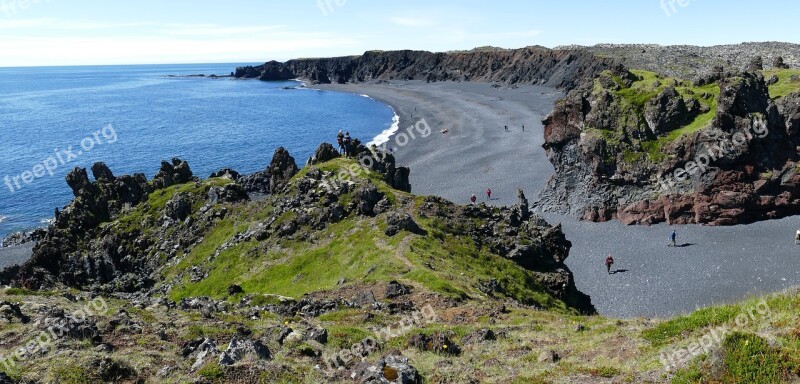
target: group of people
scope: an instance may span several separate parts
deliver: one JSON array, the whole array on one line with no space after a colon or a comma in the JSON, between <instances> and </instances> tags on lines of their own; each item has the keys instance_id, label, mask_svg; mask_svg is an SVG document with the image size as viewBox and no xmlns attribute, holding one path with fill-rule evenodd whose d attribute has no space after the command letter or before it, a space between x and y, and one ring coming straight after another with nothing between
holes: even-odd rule
<instances>
[{"instance_id":1,"label":"group of people","mask_svg":"<svg viewBox=\"0 0 800 384\"><path fill-rule=\"evenodd\" d=\"M339 147L340 152L345 156L349 156L352 151L351 150L352 144L352 140L349 132L344 133L341 129L337 135L337 143Z\"/></svg>"},{"instance_id":2,"label":"group of people","mask_svg":"<svg viewBox=\"0 0 800 384\"><path fill-rule=\"evenodd\" d=\"M607 268L607 273L611 275L611 268L615 262L613 257L609 254L605 260L605 264ZM669 237L670 242L669 242L668 246L676 247L677 246L676 242L677 236L677 234L675 230L673 230Z\"/></svg>"},{"instance_id":3,"label":"group of people","mask_svg":"<svg viewBox=\"0 0 800 384\"><path fill-rule=\"evenodd\" d=\"M477 196L474 194L472 194L470 198L471 205L472 204L476 204L477 200ZM486 190L487 201L491 200L492 192L491 188Z\"/></svg>"}]
</instances>

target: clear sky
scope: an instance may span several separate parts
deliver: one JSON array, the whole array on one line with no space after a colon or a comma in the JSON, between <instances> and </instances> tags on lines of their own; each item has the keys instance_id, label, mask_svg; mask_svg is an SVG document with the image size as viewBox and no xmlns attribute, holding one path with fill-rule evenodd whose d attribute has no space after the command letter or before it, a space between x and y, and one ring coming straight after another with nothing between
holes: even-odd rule
<instances>
[{"instance_id":1,"label":"clear sky","mask_svg":"<svg viewBox=\"0 0 800 384\"><path fill-rule=\"evenodd\" d=\"M583 0L480 0L148 0L0 0L0 66L120 64L169 63L259 62L295 58L359 54L367 50L417 49L443 51L489 45L510 48L538 45L551 47L565 44L637 43L711 45L755 41L784 41L797 43L800 36L800 2L789 0Z\"/></svg>"}]
</instances>

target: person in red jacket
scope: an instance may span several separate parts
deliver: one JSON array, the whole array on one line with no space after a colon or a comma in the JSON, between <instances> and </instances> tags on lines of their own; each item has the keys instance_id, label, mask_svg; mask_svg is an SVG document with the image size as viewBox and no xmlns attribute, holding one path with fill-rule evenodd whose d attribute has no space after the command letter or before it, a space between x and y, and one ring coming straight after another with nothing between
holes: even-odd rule
<instances>
[{"instance_id":1,"label":"person in red jacket","mask_svg":"<svg viewBox=\"0 0 800 384\"><path fill-rule=\"evenodd\" d=\"M487 200L491 200L491 197L492 193L491 189L487 189L486 193L487 197Z\"/></svg>"},{"instance_id":2,"label":"person in red jacket","mask_svg":"<svg viewBox=\"0 0 800 384\"><path fill-rule=\"evenodd\" d=\"M614 263L614 260L612 256L610 255L608 255L605 261L605 262L607 269L608 274L611 274L611 268Z\"/></svg>"}]
</instances>

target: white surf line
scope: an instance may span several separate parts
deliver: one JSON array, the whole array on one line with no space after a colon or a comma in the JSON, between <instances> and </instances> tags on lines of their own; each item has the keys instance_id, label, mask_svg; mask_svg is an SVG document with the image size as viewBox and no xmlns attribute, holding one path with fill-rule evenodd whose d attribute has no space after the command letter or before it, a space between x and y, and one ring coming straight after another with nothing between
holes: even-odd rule
<instances>
[{"instance_id":1,"label":"white surf line","mask_svg":"<svg viewBox=\"0 0 800 384\"><path fill-rule=\"evenodd\" d=\"M392 110L393 114L392 123L390 127L382 132L370 141L367 145L368 148L373 145L378 146L382 145L388 142L393 135L399 130L399 124L400 120L399 116L394 109L390 106Z\"/></svg>"}]
</instances>

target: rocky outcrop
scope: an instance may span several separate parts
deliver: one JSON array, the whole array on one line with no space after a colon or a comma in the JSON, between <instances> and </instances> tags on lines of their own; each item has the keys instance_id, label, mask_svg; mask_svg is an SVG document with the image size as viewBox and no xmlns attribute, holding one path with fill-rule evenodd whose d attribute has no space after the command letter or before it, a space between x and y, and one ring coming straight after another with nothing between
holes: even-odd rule
<instances>
[{"instance_id":1,"label":"rocky outcrop","mask_svg":"<svg viewBox=\"0 0 800 384\"><path fill-rule=\"evenodd\" d=\"M714 96L689 93L680 94L672 87L668 87L637 109L624 99L620 92L606 86L591 88L587 86L569 93L545 120L545 150L556 171L542 194L537 208L548 211L570 212L585 220L602 221L617 219L626 224L652 224L656 223L730 225L800 214L800 179L798 175L800 135L798 123L798 93L775 100L771 98L765 79L759 72L723 73L720 69L719 92L714 118L706 127L671 139L668 135L677 128L685 127L697 116L709 110L697 104Z\"/></svg>"},{"instance_id":2,"label":"rocky outcrop","mask_svg":"<svg viewBox=\"0 0 800 384\"><path fill-rule=\"evenodd\" d=\"M275 152L269 165L265 170L254 173L250 175L239 177L238 174L234 180L249 194L271 194L278 193L299 170L294 159L285 148L279 147ZM214 175L218 176L225 174L233 179L233 174L229 171L223 170Z\"/></svg>"},{"instance_id":3,"label":"rocky outcrop","mask_svg":"<svg viewBox=\"0 0 800 384\"><path fill-rule=\"evenodd\" d=\"M612 65L613 60L596 57L584 50L552 50L541 46L510 50L493 48L441 53L421 51L370 51L358 56L317 59L300 59L279 63L272 61L260 66L237 68L235 75L239 78L257 78L261 80L286 80L292 78L303 78L315 83L351 83L385 80L466 81L481 81L513 84L520 83L537 84L570 89L575 87L585 78L590 78Z\"/></svg>"},{"instance_id":4,"label":"rocky outcrop","mask_svg":"<svg viewBox=\"0 0 800 384\"><path fill-rule=\"evenodd\" d=\"M12 247L37 242L44 238L46 234L46 229L37 229L32 231L26 232L19 232L13 233L5 238L0 243L0 247Z\"/></svg>"},{"instance_id":5,"label":"rocky outcrop","mask_svg":"<svg viewBox=\"0 0 800 384\"><path fill-rule=\"evenodd\" d=\"M121 284L125 281L134 282L137 287L148 284L149 278L145 276L122 278L127 272L140 271L149 262L144 258L130 258L133 249L148 246L140 242L135 244L135 239L121 239L111 235L100 225L111 221L125 211L145 202L151 192L173 185L196 181L187 162L174 158L171 162L162 162L161 168L153 182L149 184L144 174L127 175L115 177L105 164L96 162L91 169L96 181L89 180L86 169L76 168L65 177L76 198L64 209L56 212L56 218L34 248L32 258L21 266L16 266L6 269L0 276L0 280L8 284L36 287L52 286L57 281L71 286L82 287L94 283L107 283L118 279ZM174 220L182 220L190 214L192 202L177 196L167 203L166 216ZM87 239L97 239L90 251L86 253Z\"/></svg>"},{"instance_id":6,"label":"rocky outcrop","mask_svg":"<svg viewBox=\"0 0 800 384\"><path fill-rule=\"evenodd\" d=\"M684 100L673 87L668 87L656 97L648 101L645 106L644 113L645 119L652 131L656 135L664 135L690 123L700 112L699 106L690 112ZM692 100L696 103L696 100Z\"/></svg>"}]
</instances>

